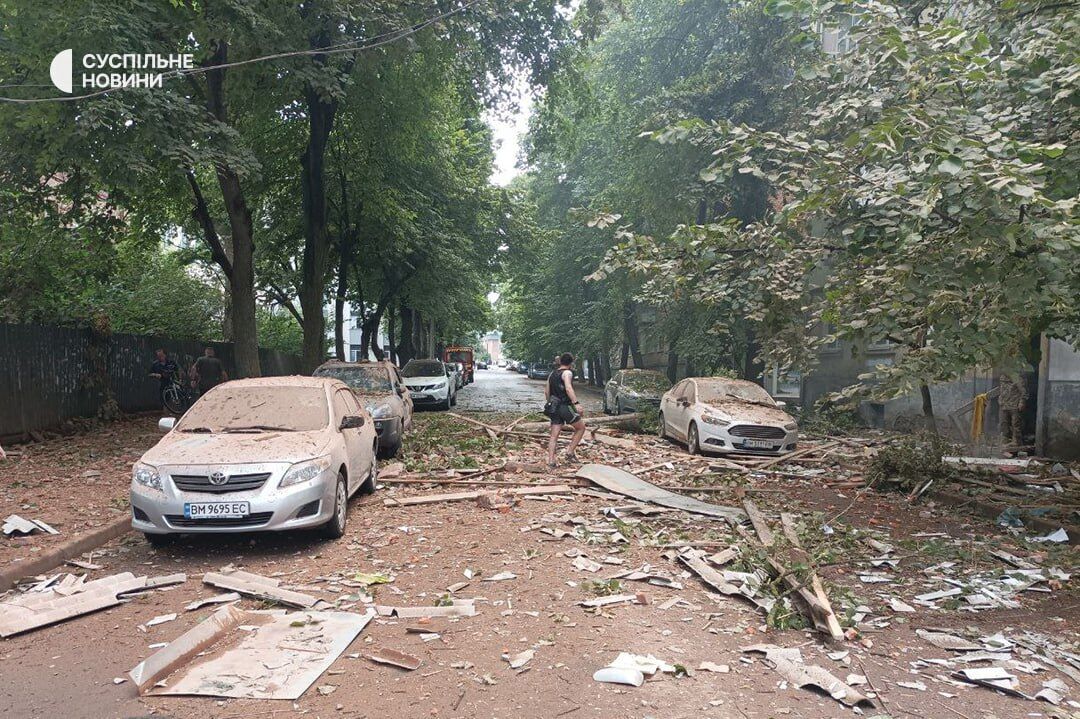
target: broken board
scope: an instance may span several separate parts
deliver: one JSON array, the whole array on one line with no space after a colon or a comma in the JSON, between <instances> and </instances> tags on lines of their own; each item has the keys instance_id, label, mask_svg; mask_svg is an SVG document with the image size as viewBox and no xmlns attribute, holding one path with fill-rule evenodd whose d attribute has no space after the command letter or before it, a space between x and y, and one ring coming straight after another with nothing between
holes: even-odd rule
<instances>
[{"instance_id":1,"label":"broken board","mask_svg":"<svg viewBox=\"0 0 1080 719\"><path fill-rule=\"evenodd\" d=\"M52 592L31 593L0 603L0 637L7 637L109 607L120 603L118 595L142 589L146 586L147 576L135 577L130 571L81 584L80 590L67 596Z\"/></svg>"},{"instance_id":2,"label":"broken board","mask_svg":"<svg viewBox=\"0 0 1080 719\"><path fill-rule=\"evenodd\" d=\"M420 505L433 503L474 500L485 494L489 494L491 490L480 490L445 494L423 495L398 499L384 499L384 505L390 507ZM532 495L569 494L573 488L567 485L533 485L525 487L518 487L500 491L506 495Z\"/></svg>"},{"instance_id":3,"label":"broken board","mask_svg":"<svg viewBox=\"0 0 1080 719\"><path fill-rule=\"evenodd\" d=\"M743 516L742 511L736 508L706 503L692 498L679 495L642 480L629 473L611 466L599 464L587 464L579 469L576 476L586 479L607 490L618 494L661 506L714 517L734 522L740 521Z\"/></svg>"},{"instance_id":4,"label":"broken board","mask_svg":"<svg viewBox=\"0 0 1080 719\"><path fill-rule=\"evenodd\" d=\"M275 579L242 571L235 571L227 574L210 572L204 575L203 579L204 583L244 595L305 609L313 607L319 600L312 596L289 590L279 588L280 581Z\"/></svg>"},{"instance_id":5,"label":"broken board","mask_svg":"<svg viewBox=\"0 0 1080 719\"><path fill-rule=\"evenodd\" d=\"M375 613L256 611L246 611L227 605L131 670L129 675L143 695L191 695L242 698L295 700L299 698L337 658L373 618Z\"/></svg>"}]
</instances>

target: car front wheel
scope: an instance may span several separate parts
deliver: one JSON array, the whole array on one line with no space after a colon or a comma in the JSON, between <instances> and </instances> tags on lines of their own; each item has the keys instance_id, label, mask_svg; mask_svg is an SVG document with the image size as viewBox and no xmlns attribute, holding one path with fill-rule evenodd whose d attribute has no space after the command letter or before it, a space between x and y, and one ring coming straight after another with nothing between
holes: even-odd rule
<instances>
[{"instance_id":1,"label":"car front wheel","mask_svg":"<svg viewBox=\"0 0 1080 719\"><path fill-rule=\"evenodd\" d=\"M346 529L348 493L346 476L339 472L335 493L335 502L332 517L322 526L321 531L324 536L330 539L337 539L343 536Z\"/></svg>"},{"instance_id":2,"label":"car front wheel","mask_svg":"<svg viewBox=\"0 0 1080 719\"><path fill-rule=\"evenodd\" d=\"M687 439L687 444L688 452L692 455L696 455L701 454L697 424L691 423L688 430Z\"/></svg>"}]
</instances>

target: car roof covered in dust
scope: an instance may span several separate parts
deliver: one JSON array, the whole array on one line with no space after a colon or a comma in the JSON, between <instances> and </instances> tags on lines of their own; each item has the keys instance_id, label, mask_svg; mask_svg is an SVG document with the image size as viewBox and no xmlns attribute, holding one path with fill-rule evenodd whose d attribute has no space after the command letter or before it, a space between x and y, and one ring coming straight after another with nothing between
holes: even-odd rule
<instances>
[{"instance_id":1,"label":"car roof covered in dust","mask_svg":"<svg viewBox=\"0 0 1080 719\"><path fill-rule=\"evenodd\" d=\"M341 387L348 388L340 379L325 377L317 377L298 375L250 378L234 380L219 386L238 387L320 387L330 389Z\"/></svg>"}]
</instances>

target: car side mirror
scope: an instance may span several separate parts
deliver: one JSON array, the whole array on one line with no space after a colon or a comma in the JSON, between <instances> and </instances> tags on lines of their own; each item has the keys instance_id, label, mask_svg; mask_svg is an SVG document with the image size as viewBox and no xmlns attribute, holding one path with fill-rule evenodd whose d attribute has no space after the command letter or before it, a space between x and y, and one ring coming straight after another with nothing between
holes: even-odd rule
<instances>
[{"instance_id":1,"label":"car side mirror","mask_svg":"<svg viewBox=\"0 0 1080 719\"><path fill-rule=\"evenodd\" d=\"M158 430L163 433L168 433L173 429L176 423L176 417L164 417L159 419L158 426Z\"/></svg>"},{"instance_id":2,"label":"car side mirror","mask_svg":"<svg viewBox=\"0 0 1080 719\"><path fill-rule=\"evenodd\" d=\"M406 392L405 388L403 386L399 385L396 388L396 393L401 397L405 396Z\"/></svg>"},{"instance_id":3,"label":"car side mirror","mask_svg":"<svg viewBox=\"0 0 1080 719\"><path fill-rule=\"evenodd\" d=\"M360 415L343 416L339 427L339 431L359 428L365 426L365 418Z\"/></svg>"}]
</instances>

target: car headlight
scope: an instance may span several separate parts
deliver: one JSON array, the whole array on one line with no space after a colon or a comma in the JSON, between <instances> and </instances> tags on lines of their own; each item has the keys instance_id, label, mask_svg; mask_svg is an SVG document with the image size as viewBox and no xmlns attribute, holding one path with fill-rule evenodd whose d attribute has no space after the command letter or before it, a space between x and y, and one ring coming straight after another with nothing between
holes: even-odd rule
<instances>
[{"instance_id":1,"label":"car headlight","mask_svg":"<svg viewBox=\"0 0 1080 719\"><path fill-rule=\"evenodd\" d=\"M162 489L162 482L161 477L156 468L150 465L141 462L134 465L132 475L133 482L161 491Z\"/></svg>"},{"instance_id":2,"label":"car headlight","mask_svg":"<svg viewBox=\"0 0 1080 719\"><path fill-rule=\"evenodd\" d=\"M797 430L798 426L797 423L792 422L784 425L784 429L787 431L793 431Z\"/></svg>"},{"instance_id":3,"label":"car headlight","mask_svg":"<svg viewBox=\"0 0 1080 719\"><path fill-rule=\"evenodd\" d=\"M381 403L383 404L371 405L366 408L369 413L371 414L373 419L386 419L391 417L393 413L393 409L391 405L387 403Z\"/></svg>"},{"instance_id":4,"label":"car headlight","mask_svg":"<svg viewBox=\"0 0 1080 719\"><path fill-rule=\"evenodd\" d=\"M727 426L731 424L730 421L723 419L718 416L709 414L703 414L701 418L704 423L719 426Z\"/></svg>"},{"instance_id":5,"label":"car headlight","mask_svg":"<svg viewBox=\"0 0 1080 719\"><path fill-rule=\"evenodd\" d=\"M329 456L325 456L292 465L280 481L279 487L285 487L314 479L330 468L330 460Z\"/></svg>"}]
</instances>

